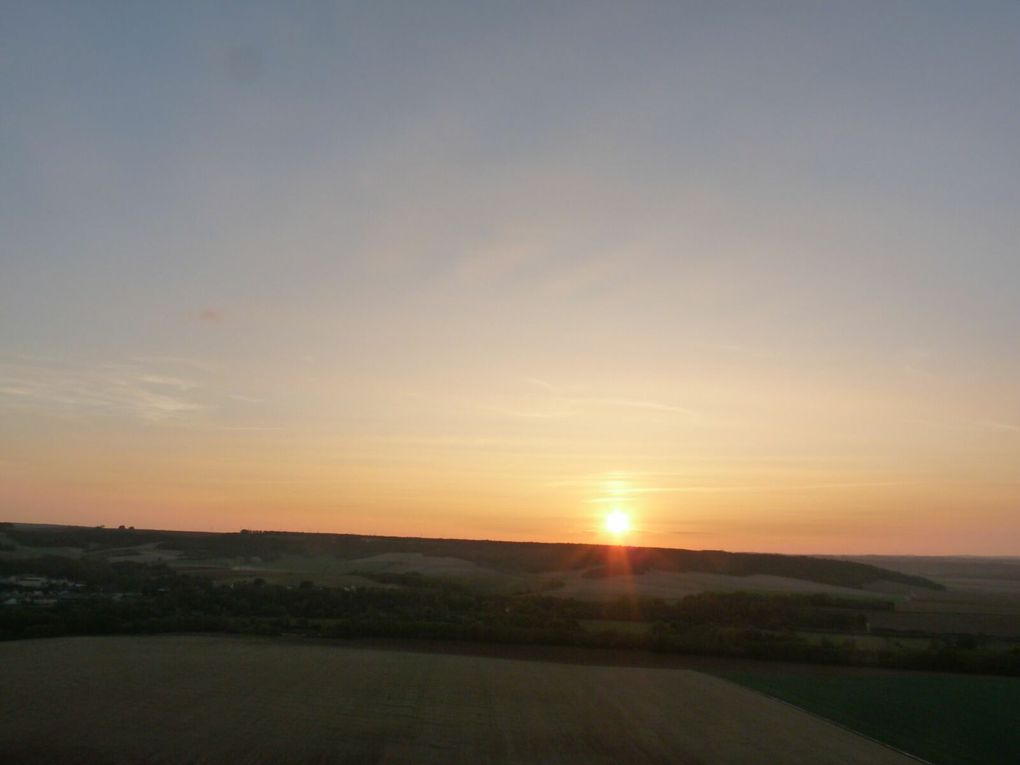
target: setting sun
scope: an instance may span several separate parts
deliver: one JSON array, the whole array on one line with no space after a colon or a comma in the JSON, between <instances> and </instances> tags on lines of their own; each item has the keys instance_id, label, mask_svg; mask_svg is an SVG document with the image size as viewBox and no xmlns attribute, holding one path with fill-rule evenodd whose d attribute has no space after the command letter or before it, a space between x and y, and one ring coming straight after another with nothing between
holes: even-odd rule
<instances>
[{"instance_id":1,"label":"setting sun","mask_svg":"<svg viewBox=\"0 0 1020 765\"><path fill-rule=\"evenodd\" d=\"M614 535L621 535L629 531L631 526L629 515L623 511L615 508L605 519L605 525L607 530Z\"/></svg>"}]
</instances>

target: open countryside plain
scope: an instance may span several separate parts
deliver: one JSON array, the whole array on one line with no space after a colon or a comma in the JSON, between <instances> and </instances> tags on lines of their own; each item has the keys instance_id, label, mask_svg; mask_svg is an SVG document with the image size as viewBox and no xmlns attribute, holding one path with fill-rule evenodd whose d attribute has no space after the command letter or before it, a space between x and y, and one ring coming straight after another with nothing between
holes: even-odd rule
<instances>
[{"instance_id":1,"label":"open countryside plain","mask_svg":"<svg viewBox=\"0 0 1020 765\"><path fill-rule=\"evenodd\" d=\"M910 758L789 706L717 678L689 670L576 665L418 652L377 650L333 644L250 638L164 636L160 637L82 637L0 644L5 692L0 697L0 750L13 762L178 762L521 763L823 763L879 765L914 762Z\"/></svg>"}]
</instances>

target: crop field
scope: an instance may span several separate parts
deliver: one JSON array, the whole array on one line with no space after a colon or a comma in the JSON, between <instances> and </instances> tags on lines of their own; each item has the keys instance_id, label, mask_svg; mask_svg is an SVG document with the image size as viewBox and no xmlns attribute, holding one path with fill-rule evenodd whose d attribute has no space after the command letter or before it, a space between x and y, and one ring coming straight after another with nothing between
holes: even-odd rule
<instances>
[{"instance_id":1,"label":"crop field","mask_svg":"<svg viewBox=\"0 0 1020 765\"><path fill-rule=\"evenodd\" d=\"M1020 751L1020 678L885 671L857 672L841 668L804 668L794 671L764 668L735 672L717 669L716 674L791 703L916 755L936 765L1008 765L1017 762Z\"/></svg>"},{"instance_id":2,"label":"crop field","mask_svg":"<svg viewBox=\"0 0 1020 765\"><path fill-rule=\"evenodd\" d=\"M584 665L346 646L342 644L247 638L165 636L70 638L0 643L0 662L4 691L0 696L0 749L8 762L154 762L535 763L818 763L903 764L913 761L892 750L777 701L718 678L684 669Z\"/></svg>"}]
</instances>

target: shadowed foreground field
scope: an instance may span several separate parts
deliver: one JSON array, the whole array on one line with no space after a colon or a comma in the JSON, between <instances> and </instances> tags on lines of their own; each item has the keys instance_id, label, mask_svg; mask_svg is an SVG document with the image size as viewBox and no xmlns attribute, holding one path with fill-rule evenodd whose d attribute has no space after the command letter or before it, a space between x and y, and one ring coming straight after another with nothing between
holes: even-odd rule
<instances>
[{"instance_id":1,"label":"shadowed foreground field","mask_svg":"<svg viewBox=\"0 0 1020 765\"><path fill-rule=\"evenodd\" d=\"M833 763L877 765L912 762L891 750L783 704L717 678L688 670L572 665L507 659L380 650L251 638L174 636L71 638L0 644L4 691L0 696L0 748L8 762L334 762L367 763L448 762L537 763Z\"/></svg>"}]
</instances>

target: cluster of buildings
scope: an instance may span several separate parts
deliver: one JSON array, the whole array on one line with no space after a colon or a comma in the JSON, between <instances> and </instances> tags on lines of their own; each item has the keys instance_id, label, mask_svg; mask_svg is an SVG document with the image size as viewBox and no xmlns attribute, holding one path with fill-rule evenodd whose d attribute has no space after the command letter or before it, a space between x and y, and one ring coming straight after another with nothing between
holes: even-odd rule
<instances>
[{"instance_id":1,"label":"cluster of buildings","mask_svg":"<svg viewBox=\"0 0 1020 765\"><path fill-rule=\"evenodd\" d=\"M35 575L19 574L0 578L0 605L6 606L29 605L47 606L56 604L59 600L81 598L84 585L66 579Z\"/></svg>"}]
</instances>

